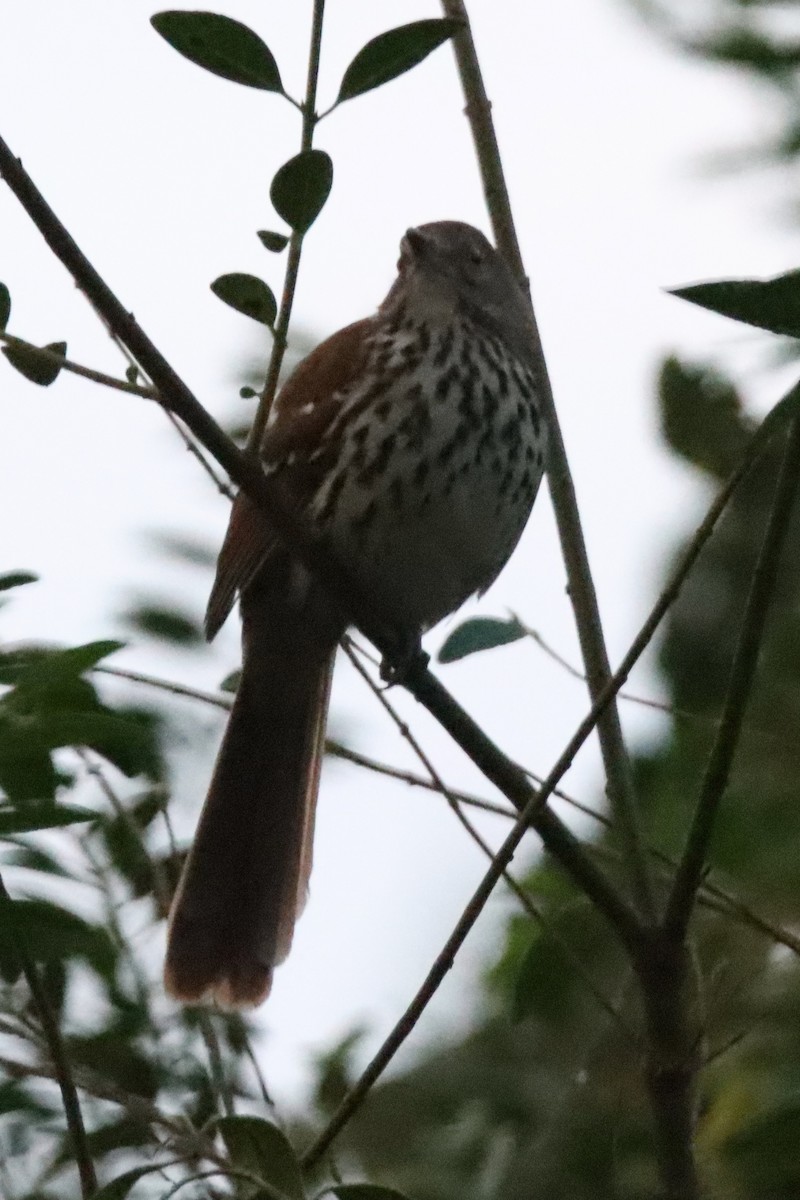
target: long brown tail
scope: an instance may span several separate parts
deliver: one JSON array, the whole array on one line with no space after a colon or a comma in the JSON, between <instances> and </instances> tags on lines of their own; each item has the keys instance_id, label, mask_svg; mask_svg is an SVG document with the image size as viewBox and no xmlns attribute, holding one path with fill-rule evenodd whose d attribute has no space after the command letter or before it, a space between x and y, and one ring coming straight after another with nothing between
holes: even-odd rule
<instances>
[{"instance_id":1,"label":"long brown tail","mask_svg":"<svg viewBox=\"0 0 800 1200\"><path fill-rule=\"evenodd\" d=\"M229 1007L260 1004L270 992L273 968L289 952L296 918L305 901L311 864L313 829L334 652L341 630L327 602L315 587L299 606L291 601L291 569L275 571L249 585L242 598L244 669L194 842L171 910L164 985L174 998L191 1004L209 998Z\"/></svg>"}]
</instances>

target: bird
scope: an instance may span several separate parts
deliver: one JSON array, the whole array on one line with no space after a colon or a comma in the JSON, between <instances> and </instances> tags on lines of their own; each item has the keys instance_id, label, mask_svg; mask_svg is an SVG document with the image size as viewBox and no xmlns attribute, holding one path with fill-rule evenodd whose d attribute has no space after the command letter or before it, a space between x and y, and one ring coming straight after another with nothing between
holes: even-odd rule
<instances>
[{"instance_id":1,"label":"bird","mask_svg":"<svg viewBox=\"0 0 800 1200\"><path fill-rule=\"evenodd\" d=\"M447 219L409 228L401 240L396 279L375 313L335 332L299 363L277 394L260 448L260 465L380 614L413 641L494 581L510 556L527 523L546 464L548 437L538 389L529 300L507 263L478 228ZM164 976L167 993L184 1003L212 1002L230 1008L253 1007L269 996L275 967L286 958L308 892L316 807L334 656L348 623L334 597L271 528L269 516L242 492L235 498L206 613L206 635L213 638L239 598L242 626L243 669L201 817L171 908Z\"/></svg>"}]
</instances>

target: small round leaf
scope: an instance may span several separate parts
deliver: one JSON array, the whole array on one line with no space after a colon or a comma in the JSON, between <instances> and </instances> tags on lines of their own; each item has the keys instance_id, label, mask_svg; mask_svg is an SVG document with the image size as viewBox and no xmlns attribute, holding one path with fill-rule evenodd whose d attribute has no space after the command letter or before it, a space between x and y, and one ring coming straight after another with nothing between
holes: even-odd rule
<instances>
[{"instance_id":1,"label":"small round leaf","mask_svg":"<svg viewBox=\"0 0 800 1200\"><path fill-rule=\"evenodd\" d=\"M268 250L275 253L279 253L287 246L289 239L286 235L272 231L262 231L257 231L257 235L264 247Z\"/></svg>"},{"instance_id":2,"label":"small round leaf","mask_svg":"<svg viewBox=\"0 0 800 1200\"><path fill-rule=\"evenodd\" d=\"M5 346L2 351L13 367L29 380L41 386L49 386L54 382L61 370L61 366L49 357L41 354L35 347L21 346ZM62 358L66 356L67 342L58 342L46 345L43 349Z\"/></svg>"},{"instance_id":3,"label":"small round leaf","mask_svg":"<svg viewBox=\"0 0 800 1200\"><path fill-rule=\"evenodd\" d=\"M436 48L455 34L461 25L459 21L448 19L426 19L407 24L379 35L366 44L353 59L344 74L337 99L337 103L353 98L398 77L421 62Z\"/></svg>"},{"instance_id":4,"label":"small round leaf","mask_svg":"<svg viewBox=\"0 0 800 1200\"><path fill-rule=\"evenodd\" d=\"M274 295L266 283L254 276L243 273L231 273L219 277L210 285L213 293L224 302L238 311L265 325L272 327L277 313L277 305Z\"/></svg>"},{"instance_id":5,"label":"small round leaf","mask_svg":"<svg viewBox=\"0 0 800 1200\"><path fill-rule=\"evenodd\" d=\"M331 190L333 175L333 165L329 156L324 151L313 149L300 153L285 163L274 176L270 190L270 196L276 211L294 231L305 233L313 223L324 205Z\"/></svg>"},{"instance_id":6,"label":"small round leaf","mask_svg":"<svg viewBox=\"0 0 800 1200\"><path fill-rule=\"evenodd\" d=\"M228 80L264 90L283 93L283 88L277 64L270 50L257 34L240 22L228 17L208 12L171 10L156 14L151 19L151 23L158 33L176 50L191 61L209 71Z\"/></svg>"},{"instance_id":7,"label":"small round leaf","mask_svg":"<svg viewBox=\"0 0 800 1200\"><path fill-rule=\"evenodd\" d=\"M10 293L8 287L4 284L0 282L0 332L4 331L7 325L10 316L11 304Z\"/></svg>"},{"instance_id":8,"label":"small round leaf","mask_svg":"<svg viewBox=\"0 0 800 1200\"><path fill-rule=\"evenodd\" d=\"M449 635L438 654L438 660L443 663L451 663L474 653L514 642L525 636L526 632L516 619L505 620L494 618L473 618L462 623Z\"/></svg>"}]
</instances>

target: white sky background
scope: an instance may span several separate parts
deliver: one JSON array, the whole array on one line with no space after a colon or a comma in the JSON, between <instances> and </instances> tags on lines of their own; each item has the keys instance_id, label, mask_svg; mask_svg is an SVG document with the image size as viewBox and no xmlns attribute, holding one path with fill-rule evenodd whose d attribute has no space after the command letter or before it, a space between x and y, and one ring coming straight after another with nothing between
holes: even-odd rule
<instances>
[{"instance_id":1,"label":"white sky background","mask_svg":"<svg viewBox=\"0 0 800 1200\"><path fill-rule=\"evenodd\" d=\"M639 25L622 0L565 0L558 4L473 0L470 8L583 515L612 661L618 661L649 607L668 546L702 509L697 480L658 444L651 380L664 350L719 357L748 381L755 335L664 295L662 287L712 276L776 273L799 262L798 234L776 221L780 180L771 175L715 180L698 169L711 153L747 142L771 117L734 74L674 57ZM1 132L94 264L203 401L220 420L247 411L238 397L239 371L263 345L260 329L214 299L207 284L221 273L240 269L263 275L279 292L283 260L261 250L254 230L281 227L267 200L271 175L299 146L299 116L284 100L212 77L178 57L148 25L156 0L32 0L4 11L0 44ZM178 596L199 617L205 605L207 580L154 554L143 532L181 532L221 541L228 510L155 407L65 376L46 392L27 383L0 362L0 571L24 566L43 576L2 612L3 638L77 642L120 633L117 615L134 592ZM311 901L263 1016L267 1075L278 1097L298 1096L310 1055L363 1021L381 1038L409 1001L484 870L484 862L441 801L332 762L323 779ZM374 309L392 280L399 238L409 225L439 218L460 218L488 228L450 49L443 47L406 77L345 105L319 127L316 140L336 164L332 197L306 242L295 309L296 329L319 338ZM544 774L587 709L584 689L532 646L499 651L441 671L445 683L510 753ZM11 332L41 342L67 338L71 358L115 373L124 369L93 315L6 188L0 186L0 277L12 291ZM578 655L548 498L545 489L513 562L479 609L494 615L511 606L574 662ZM370 36L405 21L439 14L436 4L419 0L329 0L323 49L319 105L328 107L347 63ZM299 97L304 86L310 3L233 0L210 5L256 28L274 52L288 90ZM466 983L490 955L510 900L494 900L410 1045L450 1034L468 1018ZM338 671L333 723L359 750L413 767L413 759L346 665ZM212 688L237 663L238 635L233 620L213 648L200 655L163 654L134 641L117 663ZM222 725L212 714L191 712L206 724L175 801L179 827L189 835ZM394 697L451 784L492 791L412 701ZM592 744L570 774L569 788L588 801L598 796L598 755ZM629 705L622 714L633 745L658 732L658 719ZM632 686L654 696L659 682L644 668ZM783 382L773 375L757 400L776 400ZM505 826L489 817L480 828L496 842Z\"/></svg>"}]
</instances>

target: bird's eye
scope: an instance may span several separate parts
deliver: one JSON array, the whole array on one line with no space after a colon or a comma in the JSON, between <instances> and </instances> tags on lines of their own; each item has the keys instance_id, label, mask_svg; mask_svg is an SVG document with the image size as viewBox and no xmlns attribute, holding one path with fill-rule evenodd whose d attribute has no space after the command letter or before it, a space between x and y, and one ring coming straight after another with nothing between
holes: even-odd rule
<instances>
[{"instance_id":1,"label":"bird's eye","mask_svg":"<svg viewBox=\"0 0 800 1200\"><path fill-rule=\"evenodd\" d=\"M475 266L480 266L484 261L484 254L481 250L476 248L470 252L470 262Z\"/></svg>"}]
</instances>

